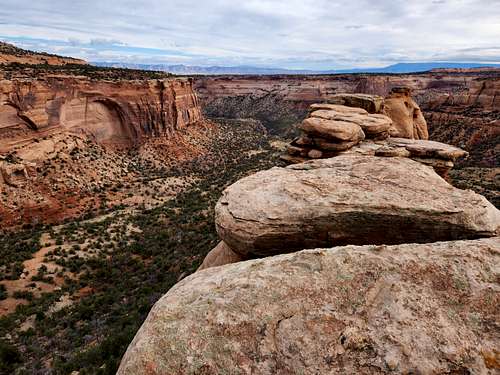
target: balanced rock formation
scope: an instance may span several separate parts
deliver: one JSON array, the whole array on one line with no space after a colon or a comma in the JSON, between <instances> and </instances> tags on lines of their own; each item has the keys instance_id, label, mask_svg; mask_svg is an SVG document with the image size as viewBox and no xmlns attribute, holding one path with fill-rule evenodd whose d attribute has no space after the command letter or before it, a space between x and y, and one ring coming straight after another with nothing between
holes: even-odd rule
<instances>
[{"instance_id":1,"label":"balanced rock formation","mask_svg":"<svg viewBox=\"0 0 500 375\"><path fill-rule=\"evenodd\" d=\"M388 137L388 131L391 126L391 121L388 117L378 114L369 114L365 109L333 104L313 104L311 108L310 116L301 123L298 128L304 133L292 142L287 150L288 155L284 159L288 161L295 162L301 158L308 159L316 159L334 156L339 152L347 150L358 144L366 138L375 139L384 139Z\"/></svg>"},{"instance_id":2,"label":"balanced rock formation","mask_svg":"<svg viewBox=\"0 0 500 375\"><path fill-rule=\"evenodd\" d=\"M392 119L393 123L389 132L392 137L396 137L414 139L428 139L429 137L427 126L427 123L418 104L412 99L410 88L399 87L392 89L390 94L385 98L383 112Z\"/></svg>"},{"instance_id":3,"label":"balanced rock formation","mask_svg":"<svg viewBox=\"0 0 500 375\"><path fill-rule=\"evenodd\" d=\"M165 374L390 374L494 374L500 369L498 326L500 238L482 240L388 246L350 246L331 249L312 250L239 263L197 272L179 283L157 302L127 350L118 371L118 375Z\"/></svg>"},{"instance_id":4,"label":"balanced rock formation","mask_svg":"<svg viewBox=\"0 0 500 375\"><path fill-rule=\"evenodd\" d=\"M388 106L381 97L361 94L336 94L331 101L342 104L311 104L310 109L310 115L297 127L304 133L291 142L281 159L288 163L299 163L313 159L328 158L347 153L358 153L367 154L366 150L373 150L373 155L386 156L410 157L427 165L431 165L441 176L446 177L457 159L467 157L468 153L456 147L437 142L428 141L427 125L418 106L411 97L410 90L403 88L394 88L388 98ZM365 108L370 109L370 113Z\"/></svg>"},{"instance_id":5,"label":"balanced rock formation","mask_svg":"<svg viewBox=\"0 0 500 375\"><path fill-rule=\"evenodd\" d=\"M243 255L266 256L310 248L352 244L392 244L416 242L421 243L445 240L468 239L497 235L500 227L500 212L483 197L473 192L455 188L440 177L429 167L406 158L391 158L371 156L344 155L333 158L317 160L281 168L276 167L244 178L227 188L216 206L215 221L219 237L234 251Z\"/></svg>"}]
</instances>

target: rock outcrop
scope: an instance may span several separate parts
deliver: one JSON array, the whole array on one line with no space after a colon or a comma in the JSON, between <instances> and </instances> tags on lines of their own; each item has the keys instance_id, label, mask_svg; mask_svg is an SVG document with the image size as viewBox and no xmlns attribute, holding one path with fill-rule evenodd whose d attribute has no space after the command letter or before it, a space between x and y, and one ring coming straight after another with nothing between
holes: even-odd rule
<instances>
[{"instance_id":1,"label":"rock outcrop","mask_svg":"<svg viewBox=\"0 0 500 375\"><path fill-rule=\"evenodd\" d=\"M283 131L302 121L306 115L311 104L336 100L337 93L361 93L386 97L394 87L406 87L410 88L426 119L431 139L463 148L471 154L470 158L459 163L470 166L497 167L500 162L500 148L496 147L500 142L500 117L497 110L500 106L500 69L484 71L471 69L458 72L448 71L437 71L424 73L397 75L368 74L317 76L228 76L198 77L195 81L195 87L205 112L209 116L218 117L257 118L270 130Z\"/></svg>"},{"instance_id":2,"label":"rock outcrop","mask_svg":"<svg viewBox=\"0 0 500 375\"><path fill-rule=\"evenodd\" d=\"M458 373L493 374L500 369L498 328L500 238L482 240L388 246L351 246L307 251L239 263L197 272L179 283L157 302L127 350L118 371L118 375L161 374L215 374L226 373L255 374L383 374L387 373L408 374Z\"/></svg>"},{"instance_id":3,"label":"rock outcrop","mask_svg":"<svg viewBox=\"0 0 500 375\"><path fill-rule=\"evenodd\" d=\"M334 158L318 160L282 168L276 167L244 178L227 188L216 206L215 218L218 235L235 252L246 255L267 256L289 251L349 244L392 244L416 242L421 243L445 240L466 239L497 235L500 224L500 212L483 197L475 193L454 188L428 167L406 158L391 158L371 156L343 155Z\"/></svg>"},{"instance_id":4,"label":"rock outcrop","mask_svg":"<svg viewBox=\"0 0 500 375\"><path fill-rule=\"evenodd\" d=\"M352 107L362 108L368 112L373 114L382 113L384 106L384 99L382 96L357 93L358 94L335 94L328 97L328 103L333 104L337 104Z\"/></svg>"},{"instance_id":5,"label":"rock outcrop","mask_svg":"<svg viewBox=\"0 0 500 375\"><path fill-rule=\"evenodd\" d=\"M179 146L186 141L184 151L187 157L193 157L203 148L188 140L200 128L204 129L207 124L203 118L197 97L192 88L192 79L173 78L158 73L112 70L100 68L72 66L63 68L43 67L3 67L0 72L0 226L7 227L24 223L56 222L95 211L100 207L101 198L118 195L127 174L133 181L136 171L145 170L147 166L138 166L143 162L165 163L169 160L179 159ZM126 197L122 196L110 204L115 205ZM142 157L154 153L150 161ZM115 192L109 192L113 184ZM108 194L97 195L107 190Z\"/></svg>"},{"instance_id":6,"label":"rock outcrop","mask_svg":"<svg viewBox=\"0 0 500 375\"><path fill-rule=\"evenodd\" d=\"M386 115L392 119L392 125L388 133L393 137L396 137L414 139L421 139L425 140L429 138L428 130L426 121L419 106L413 99L409 88L393 88L389 96L385 98L384 102L383 111Z\"/></svg>"},{"instance_id":7,"label":"rock outcrop","mask_svg":"<svg viewBox=\"0 0 500 375\"><path fill-rule=\"evenodd\" d=\"M333 157L346 153L361 153L366 155L371 150L373 155L408 157L433 167L441 176L446 177L457 159L467 157L468 153L458 148L437 142L428 141L427 125L418 106L411 97L409 90L402 88L396 88L385 102L382 97L359 94L342 94L336 95L333 101L345 104L311 104L309 116L298 127L303 134L291 142L281 159L288 163L299 163L307 160ZM370 113L363 108L368 108L379 113ZM365 138L369 140L361 144ZM387 116L380 113L385 112Z\"/></svg>"}]
</instances>

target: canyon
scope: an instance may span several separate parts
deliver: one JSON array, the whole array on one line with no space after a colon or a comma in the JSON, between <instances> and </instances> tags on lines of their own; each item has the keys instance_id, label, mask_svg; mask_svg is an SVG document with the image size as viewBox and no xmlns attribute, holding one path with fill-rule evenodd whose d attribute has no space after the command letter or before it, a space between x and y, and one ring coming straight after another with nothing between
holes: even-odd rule
<instances>
[{"instance_id":1,"label":"canyon","mask_svg":"<svg viewBox=\"0 0 500 375\"><path fill-rule=\"evenodd\" d=\"M77 215L75 211L93 210L98 203L94 192L106 184L119 183L138 177L126 177L129 163L127 152L141 149L141 159L151 148L164 149L151 153L162 154L167 148L176 149L170 142L189 127L204 122L199 104L190 79L165 77L154 79L99 79L65 72L47 71L33 78L27 68L6 78L7 73L0 73L0 189L0 220L5 226L17 224L57 221ZM69 199L74 194L80 196L79 200ZM176 156L173 150L167 158ZM87 202L81 208L77 202ZM78 157L74 156L79 152L83 153Z\"/></svg>"},{"instance_id":2,"label":"canyon","mask_svg":"<svg viewBox=\"0 0 500 375\"><path fill-rule=\"evenodd\" d=\"M0 320L0 356L10 352L7 370L37 374L58 373L114 373L120 366L120 373L218 373L232 369L265 373L289 373L295 369L310 374L329 370L365 372L494 371L498 368L497 338L493 334L497 290L499 214L498 161L500 71L492 70L436 71L409 75L253 76L176 77L160 72L96 67L61 57L35 59L27 50L12 59L30 55L30 59L0 65ZM315 146L345 149L332 155L311 153L317 159L285 167L282 157L294 144L301 122L308 117ZM308 153L319 150L302 144Z\"/></svg>"},{"instance_id":3,"label":"canyon","mask_svg":"<svg viewBox=\"0 0 500 375\"><path fill-rule=\"evenodd\" d=\"M424 73L395 75L391 74L345 74L326 76L242 76L200 77L195 79L195 87L206 115L212 117L244 118L249 117L259 119L271 131L278 133L287 132L293 124L300 122L306 115L309 105L318 102L328 102L330 98L339 93L359 93L386 96L396 87L405 87L410 89L415 100L420 106L429 126L430 139L462 147L471 154L468 162L484 166L498 166L500 151L500 70L438 70Z\"/></svg>"}]
</instances>

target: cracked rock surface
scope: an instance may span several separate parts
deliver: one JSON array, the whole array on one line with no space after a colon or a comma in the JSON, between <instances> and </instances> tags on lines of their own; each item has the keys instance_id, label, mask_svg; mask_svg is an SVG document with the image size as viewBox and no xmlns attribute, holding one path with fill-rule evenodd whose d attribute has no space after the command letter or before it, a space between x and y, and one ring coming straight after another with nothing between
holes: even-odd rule
<instances>
[{"instance_id":1,"label":"cracked rock surface","mask_svg":"<svg viewBox=\"0 0 500 375\"><path fill-rule=\"evenodd\" d=\"M218 267L195 273L179 283L157 302L129 347L117 374L317 374L454 373L493 374L499 367L498 307L500 302L499 286L500 242L499 237L481 240L387 246L349 246L332 249L316 249Z\"/></svg>"},{"instance_id":2,"label":"cracked rock surface","mask_svg":"<svg viewBox=\"0 0 500 375\"><path fill-rule=\"evenodd\" d=\"M215 209L215 220L219 237L234 251L244 255L267 256L310 248L346 245L418 243L497 236L500 223L500 212L482 196L471 191L454 188L427 166L407 158L348 155L342 155L334 158L318 160L260 172L240 180L225 190Z\"/></svg>"}]
</instances>

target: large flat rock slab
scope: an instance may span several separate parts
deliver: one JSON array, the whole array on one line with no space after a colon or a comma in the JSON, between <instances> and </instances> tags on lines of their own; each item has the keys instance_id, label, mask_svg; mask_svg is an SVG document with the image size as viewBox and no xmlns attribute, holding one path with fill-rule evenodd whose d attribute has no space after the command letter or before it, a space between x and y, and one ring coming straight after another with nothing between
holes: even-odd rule
<instances>
[{"instance_id":1,"label":"large flat rock slab","mask_svg":"<svg viewBox=\"0 0 500 375\"><path fill-rule=\"evenodd\" d=\"M215 222L220 237L230 248L239 253L266 256L289 251L349 244L391 244L417 242L422 243L445 240L468 239L497 235L500 223L500 212L483 197L473 192L454 188L427 166L407 158L348 155L343 155L332 158L317 160L282 168L276 167L242 179L225 190L215 209Z\"/></svg>"},{"instance_id":2,"label":"large flat rock slab","mask_svg":"<svg viewBox=\"0 0 500 375\"><path fill-rule=\"evenodd\" d=\"M118 375L164 374L387 374L492 374L499 370L498 349L500 345L498 330L500 243L498 238L471 241L383 246L346 247L305 251L208 269L191 275L175 286L157 302L127 350L118 371Z\"/></svg>"},{"instance_id":3,"label":"large flat rock slab","mask_svg":"<svg viewBox=\"0 0 500 375\"><path fill-rule=\"evenodd\" d=\"M427 158L436 158L454 161L457 159L468 156L468 152L454 146L435 141L425 140L420 140L400 138L388 138L387 143L390 147L397 148L404 148L409 151L411 156Z\"/></svg>"}]
</instances>

